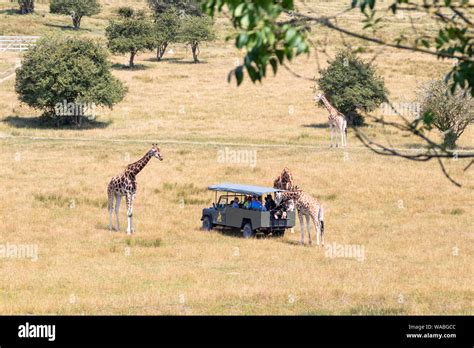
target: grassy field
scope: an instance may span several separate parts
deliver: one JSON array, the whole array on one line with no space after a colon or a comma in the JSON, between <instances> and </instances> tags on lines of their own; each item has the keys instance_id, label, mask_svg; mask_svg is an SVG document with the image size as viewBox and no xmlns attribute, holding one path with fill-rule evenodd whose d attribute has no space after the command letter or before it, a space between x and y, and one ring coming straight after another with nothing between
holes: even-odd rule
<instances>
[{"instance_id":1,"label":"grassy field","mask_svg":"<svg viewBox=\"0 0 474 348\"><path fill-rule=\"evenodd\" d=\"M284 69L260 85L243 84L239 89L225 80L228 72L242 55L222 39L230 29L223 18L216 23L221 39L202 47L202 64L191 64L191 52L182 46L173 46L174 53L162 62L155 62L153 52L137 56L138 67L131 71L121 67L127 57L112 57L114 74L130 88L126 99L112 110L100 110L98 120L83 129L50 128L39 125L38 112L20 104L14 90L15 78L0 83L0 219L2 223L0 245L37 245L38 259L0 257L0 314L426 314L473 314L473 261L474 245L473 170L463 172L464 161L447 161L447 170L464 185L459 189L447 181L436 162L422 164L374 155L362 146L349 131L347 150L329 148L329 131L326 127L327 112L313 104L311 82L299 79ZM363 258L327 257L327 249L298 245L299 227L282 238L259 238L247 240L230 233L200 231L200 210L211 203L213 195L206 190L207 185L226 181L270 186L285 165L291 169L298 185L318 198L325 206L326 246L353 245L363 248ZM418 85L448 70L451 64L425 56L386 49L375 60L378 71L384 77L393 102L413 102ZM136 234L129 239L123 230L126 223L125 209L121 210L122 232L109 233L106 188L111 177L121 172L125 166L143 156L154 141L160 144L165 161L152 160L138 177L138 190L134 213ZM14 5L0 1L0 35L68 33L69 17L47 15L47 4L39 4L37 16L23 17L7 12ZM369 123L363 130L377 140L405 148L421 146L414 138ZM84 29L72 35L90 35L100 38L114 6L108 0L101 15L83 20ZM299 74L310 77L317 76L318 65L326 66L327 56L319 52L319 60L313 55L297 60L290 68ZM245 163L221 163L219 153L225 149L251 151L257 158L255 167ZM337 13L346 2L313 2L324 13ZM18 55L0 52L0 70L13 68ZM342 44L340 36L327 36L327 53L330 58ZM474 131L471 126L459 141L462 149L474 148ZM405 18L391 18L394 29L409 26ZM367 46L362 57L370 59L380 48ZM358 15L348 14L340 23L358 23ZM327 33L322 30L314 36L323 40Z\"/></svg>"}]
</instances>

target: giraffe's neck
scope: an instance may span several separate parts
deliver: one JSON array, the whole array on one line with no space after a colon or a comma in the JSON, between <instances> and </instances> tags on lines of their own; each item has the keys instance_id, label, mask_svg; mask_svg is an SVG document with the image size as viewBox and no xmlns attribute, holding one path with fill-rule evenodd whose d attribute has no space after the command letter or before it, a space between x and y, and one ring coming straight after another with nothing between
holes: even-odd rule
<instances>
[{"instance_id":1,"label":"giraffe's neck","mask_svg":"<svg viewBox=\"0 0 474 348\"><path fill-rule=\"evenodd\" d=\"M282 192L283 200L286 200L284 201L292 199L295 201L295 204L299 199L301 195L301 191L287 191L289 192Z\"/></svg>"},{"instance_id":2,"label":"giraffe's neck","mask_svg":"<svg viewBox=\"0 0 474 348\"><path fill-rule=\"evenodd\" d=\"M151 158L153 156L149 153L146 154L146 155L136 162L131 164L127 166L127 173L128 171L130 175L135 176L144 168Z\"/></svg>"},{"instance_id":3,"label":"giraffe's neck","mask_svg":"<svg viewBox=\"0 0 474 348\"><path fill-rule=\"evenodd\" d=\"M326 108L327 108L330 113L330 114L337 113L337 111L329 102L325 96L324 94L321 98L321 99L323 102Z\"/></svg>"}]
</instances>

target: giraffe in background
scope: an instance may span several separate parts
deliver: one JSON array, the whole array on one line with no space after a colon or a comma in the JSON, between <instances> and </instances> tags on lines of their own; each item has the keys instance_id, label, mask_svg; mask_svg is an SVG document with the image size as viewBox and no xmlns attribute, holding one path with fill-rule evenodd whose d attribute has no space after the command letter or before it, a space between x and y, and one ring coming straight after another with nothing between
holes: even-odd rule
<instances>
[{"instance_id":1,"label":"giraffe in background","mask_svg":"<svg viewBox=\"0 0 474 348\"><path fill-rule=\"evenodd\" d=\"M329 112L328 121L330 129L331 148L333 145L333 135L335 132L335 137L336 147L338 147L338 132L341 137L341 143L342 147L347 147L347 121L344 115L338 111L335 107L332 106L324 94L319 94L314 96L314 100L317 102L322 101Z\"/></svg>"},{"instance_id":2,"label":"giraffe in background","mask_svg":"<svg viewBox=\"0 0 474 348\"><path fill-rule=\"evenodd\" d=\"M136 180L136 176L146 165L153 156L162 161L163 157L161 154L157 144L153 144L152 148L138 161L128 165L123 173L113 178L108 185L108 200L109 222L109 230L113 229L112 221L114 198L116 199L115 211L116 217L116 224L117 222L116 231L120 230L119 217L119 212L121 199L124 195L126 197L127 213L128 222L127 233L129 235L133 233L132 220L133 203L135 199L137 186Z\"/></svg>"}]
</instances>

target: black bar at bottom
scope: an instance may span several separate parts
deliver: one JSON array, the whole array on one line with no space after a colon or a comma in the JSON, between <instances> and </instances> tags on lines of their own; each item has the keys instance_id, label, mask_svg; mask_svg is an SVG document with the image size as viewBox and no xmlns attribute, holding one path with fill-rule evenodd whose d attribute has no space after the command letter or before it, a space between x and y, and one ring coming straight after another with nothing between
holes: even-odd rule
<instances>
[{"instance_id":1,"label":"black bar at bottom","mask_svg":"<svg viewBox=\"0 0 474 348\"><path fill-rule=\"evenodd\" d=\"M262 345L285 344L291 345L308 343L322 345L348 345L375 344L421 346L446 345L450 347L473 347L474 339L473 333L474 325L472 316L376 316L365 317L359 316L248 317L218 317L192 316L176 317L142 316L0 316L0 348L7 348L15 346L34 346L83 344L94 345L118 345L125 344L134 346L152 344L189 344L193 346L217 344L253 344Z\"/></svg>"}]
</instances>

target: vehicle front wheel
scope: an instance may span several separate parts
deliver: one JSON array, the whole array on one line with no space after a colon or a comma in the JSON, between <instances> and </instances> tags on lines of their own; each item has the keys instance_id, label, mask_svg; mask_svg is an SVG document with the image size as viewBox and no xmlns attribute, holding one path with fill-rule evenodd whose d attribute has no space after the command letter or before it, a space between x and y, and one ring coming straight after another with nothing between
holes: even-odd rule
<instances>
[{"instance_id":1,"label":"vehicle front wheel","mask_svg":"<svg viewBox=\"0 0 474 348\"><path fill-rule=\"evenodd\" d=\"M208 231L212 230L213 226L212 222L209 216L204 216L202 222L202 228L204 231Z\"/></svg>"},{"instance_id":2,"label":"vehicle front wheel","mask_svg":"<svg viewBox=\"0 0 474 348\"><path fill-rule=\"evenodd\" d=\"M248 222L244 224L243 229L243 234L244 238L250 238L254 236L255 234L250 223Z\"/></svg>"},{"instance_id":3,"label":"vehicle front wheel","mask_svg":"<svg viewBox=\"0 0 474 348\"><path fill-rule=\"evenodd\" d=\"M285 231L284 229L282 230L274 230L272 234L277 237L280 237L284 236Z\"/></svg>"}]
</instances>

